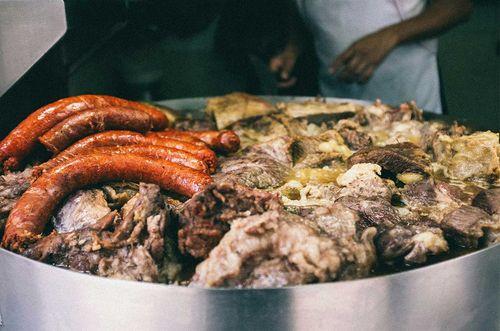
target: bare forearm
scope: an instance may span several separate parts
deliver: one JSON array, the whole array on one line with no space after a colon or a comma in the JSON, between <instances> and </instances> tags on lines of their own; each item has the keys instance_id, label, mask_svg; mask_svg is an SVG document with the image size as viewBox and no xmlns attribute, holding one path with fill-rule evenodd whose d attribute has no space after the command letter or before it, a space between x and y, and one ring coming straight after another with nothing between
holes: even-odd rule
<instances>
[{"instance_id":1,"label":"bare forearm","mask_svg":"<svg viewBox=\"0 0 500 331\"><path fill-rule=\"evenodd\" d=\"M396 39L398 44L404 43L410 41L433 37L442 33L462 22L466 21L472 12L473 6L471 0L435 0L419 15L394 25L390 26L386 29L393 34Z\"/></svg>"}]
</instances>

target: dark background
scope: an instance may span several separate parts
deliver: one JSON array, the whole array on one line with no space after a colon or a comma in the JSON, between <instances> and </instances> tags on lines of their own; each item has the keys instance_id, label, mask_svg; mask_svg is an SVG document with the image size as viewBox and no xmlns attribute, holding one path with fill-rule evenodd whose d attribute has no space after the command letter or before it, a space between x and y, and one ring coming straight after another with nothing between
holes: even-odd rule
<instances>
[{"instance_id":1,"label":"dark background","mask_svg":"<svg viewBox=\"0 0 500 331\"><path fill-rule=\"evenodd\" d=\"M151 100L218 95L235 91L245 91L257 94L317 95L315 55L311 44L300 59L295 73L299 78L299 83L293 89L277 90L275 76L267 72L267 61L282 48L286 37L285 27L288 19L282 12L283 0L268 1L206 0L173 0L155 1L133 0L87 1L69 0L65 2L68 22L68 31L63 39L4 96L0 100L0 108L4 117L0 124L1 133L9 130L29 113L42 105L65 96L87 93L110 94L132 99ZM444 98L444 107L450 116L467 119L472 125L496 130L500 129L500 2L495 0L475 1L475 9L470 21L452 30L440 38L439 59Z\"/></svg>"}]
</instances>

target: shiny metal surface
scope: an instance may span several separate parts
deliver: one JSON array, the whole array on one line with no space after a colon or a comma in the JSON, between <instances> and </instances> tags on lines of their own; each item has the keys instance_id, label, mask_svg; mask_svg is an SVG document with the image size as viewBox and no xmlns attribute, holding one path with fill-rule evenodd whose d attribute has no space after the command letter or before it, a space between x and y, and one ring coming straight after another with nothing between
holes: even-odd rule
<instances>
[{"instance_id":1,"label":"shiny metal surface","mask_svg":"<svg viewBox=\"0 0 500 331\"><path fill-rule=\"evenodd\" d=\"M0 312L2 324L0 330L68 330L72 329L111 330L296 330L500 330L500 244L464 256L426 267L396 274L353 281L309 285L277 289L248 290L236 289L201 289L105 279L60 269L21 257L0 248ZM160 103L175 108L187 110L201 109L205 103L203 98L165 101Z\"/></svg>"},{"instance_id":2,"label":"shiny metal surface","mask_svg":"<svg viewBox=\"0 0 500 331\"><path fill-rule=\"evenodd\" d=\"M66 20L64 4L63 0L0 0L0 97L65 34L66 30Z\"/></svg>"}]
</instances>

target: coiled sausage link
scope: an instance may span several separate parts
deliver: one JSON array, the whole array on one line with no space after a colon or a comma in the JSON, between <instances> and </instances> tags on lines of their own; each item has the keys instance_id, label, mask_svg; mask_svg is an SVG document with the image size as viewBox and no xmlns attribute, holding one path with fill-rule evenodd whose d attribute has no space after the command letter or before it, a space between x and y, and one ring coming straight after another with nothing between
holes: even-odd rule
<instances>
[{"instance_id":1,"label":"coiled sausage link","mask_svg":"<svg viewBox=\"0 0 500 331\"><path fill-rule=\"evenodd\" d=\"M8 218L2 243L4 247L17 251L22 250L27 244L39 238L56 206L70 193L83 187L103 182L119 180L152 183L159 185L162 189L169 190L189 197L200 191L212 181L210 176L183 166L162 160L147 158L142 156L127 154L114 155L104 154L89 154L72 160L57 167L39 177L21 197L12 210Z\"/></svg>"},{"instance_id":2,"label":"coiled sausage link","mask_svg":"<svg viewBox=\"0 0 500 331\"><path fill-rule=\"evenodd\" d=\"M85 110L102 107L111 106L119 106L142 111L147 113L153 118L153 129L158 130L164 129L169 124L166 115L159 108L149 105L104 95L81 95L62 99L42 107L31 114L14 129L9 134L4 140L0 142L0 163L3 163L4 170L11 170L18 169L26 156L33 150L37 143L37 139L55 125L66 118Z\"/></svg>"},{"instance_id":3,"label":"coiled sausage link","mask_svg":"<svg viewBox=\"0 0 500 331\"><path fill-rule=\"evenodd\" d=\"M116 129L131 130L141 132L146 132L152 128L152 121L151 116L144 112L121 107L104 107L85 111L67 118L56 125L40 137L39 140L46 148L56 154L80 139L94 133L103 131Z\"/></svg>"},{"instance_id":4,"label":"coiled sausage link","mask_svg":"<svg viewBox=\"0 0 500 331\"><path fill-rule=\"evenodd\" d=\"M202 146L203 145L208 146L220 153L225 154L235 152L240 148L240 139L234 131L227 130L221 131L208 130L206 131L192 131L170 130L161 131L149 132L147 136L155 136L180 140Z\"/></svg>"},{"instance_id":5,"label":"coiled sausage link","mask_svg":"<svg viewBox=\"0 0 500 331\"><path fill-rule=\"evenodd\" d=\"M145 135L147 136L151 136L178 140L186 142L202 147L210 147L204 142L190 134L186 131L174 130L166 130L164 131L159 131L149 132Z\"/></svg>"},{"instance_id":6,"label":"coiled sausage link","mask_svg":"<svg viewBox=\"0 0 500 331\"><path fill-rule=\"evenodd\" d=\"M80 140L65 150L66 151L75 155L83 150L95 147L133 145L137 144L142 145L151 145L162 146L182 150L192 154L207 164L211 172L215 171L217 159L215 153L208 148L198 146L177 140L152 136L145 136L136 132L121 130L114 131L108 131L91 135Z\"/></svg>"},{"instance_id":7,"label":"coiled sausage link","mask_svg":"<svg viewBox=\"0 0 500 331\"><path fill-rule=\"evenodd\" d=\"M99 153L104 154L131 154L138 155L155 159L161 159L185 166L194 170L200 171L205 173L209 173L208 166L201 160L191 153L181 150L162 146L148 145L130 145L126 146L114 146L92 147L74 152L69 149L65 150L53 158L33 169L34 175L38 177L44 172L48 171L53 168L76 157L84 155Z\"/></svg>"},{"instance_id":8,"label":"coiled sausage link","mask_svg":"<svg viewBox=\"0 0 500 331\"><path fill-rule=\"evenodd\" d=\"M188 131L191 135L199 139L215 149L217 151L221 153L233 153L237 151L240 147L240 140L238 136L234 131L230 130L216 131L208 130L206 131Z\"/></svg>"}]
</instances>

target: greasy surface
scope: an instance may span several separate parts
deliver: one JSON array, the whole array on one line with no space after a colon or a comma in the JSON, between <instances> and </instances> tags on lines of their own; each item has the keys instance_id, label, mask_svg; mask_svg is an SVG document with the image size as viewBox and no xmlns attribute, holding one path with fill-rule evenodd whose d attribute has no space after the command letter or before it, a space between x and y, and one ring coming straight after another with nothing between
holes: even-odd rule
<instances>
[{"instance_id":1,"label":"greasy surface","mask_svg":"<svg viewBox=\"0 0 500 331\"><path fill-rule=\"evenodd\" d=\"M111 154L133 154L155 159L159 159L168 161L188 167L205 173L210 173L207 165L193 154L179 149L155 145L119 145L117 146L88 147L84 148L68 148L53 158L35 168L35 173L40 174L53 168L75 157L94 153Z\"/></svg>"},{"instance_id":2,"label":"greasy surface","mask_svg":"<svg viewBox=\"0 0 500 331\"><path fill-rule=\"evenodd\" d=\"M190 196L200 191L211 182L210 176L183 166L166 161L147 158L135 155L117 155L95 154L80 157L53 169L39 177L35 183L25 192L9 215L2 244L14 250L21 248L25 240L31 240L42 232L48 219L59 202L70 193L82 187L106 181L121 180L140 182L154 183L166 190L170 190L183 195Z\"/></svg>"},{"instance_id":3,"label":"greasy surface","mask_svg":"<svg viewBox=\"0 0 500 331\"><path fill-rule=\"evenodd\" d=\"M173 148L188 152L194 155L198 158L206 163L211 171L214 171L217 164L216 155L213 151L206 147L201 147L188 143L173 139L150 136L145 136L137 132L119 130L115 131L108 131L91 135L80 140L66 149L64 152L71 153L75 155L79 153L80 151L94 147L131 145L152 145Z\"/></svg>"},{"instance_id":4,"label":"greasy surface","mask_svg":"<svg viewBox=\"0 0 500 331\"><path fill-rule=\"evenodd\" d=\"M211 130L204 131L190 131L189 134L203 141L209 146L214 149L218 152L224 154L236 152L240 146L240 140L238 136L234 131L230 130L215 131Z\"/></svg>"},{"instance_id":5,"label":"greasy surface","mask_svg":"<svg viewBox=\"0 0 500 331\"><path fill-rule=\"evenodd\" d=\"M3 163L4 169L18 169L24 159L33 150L37 143L37 139L56 124L70 116L86 110L100 107L113 106L125 107L140 110L147 113L153 118L154 128L159 130L166 127L168 123L167 119L163 113L156 107L111 96L97 95L81 95L62 99L42 107L32 113L13 130L9 134L0 144L0 163Z\"/></svg>"},{"instance_id":6,"label":"greasy surface","mask_svg":"<svg viewBox=\"0 0 500 331\"><path fill-rule=\"evenodd\" d=\"M56 125L40 137L39 140L46 148L56 154L60 152L78 140L91 134L109 130L130 130L140 132L146 132L152 129L152 120L151 116L144 112L120 107L105 107L84 111L69 117Z\"/></svg>"}]
</instances>

